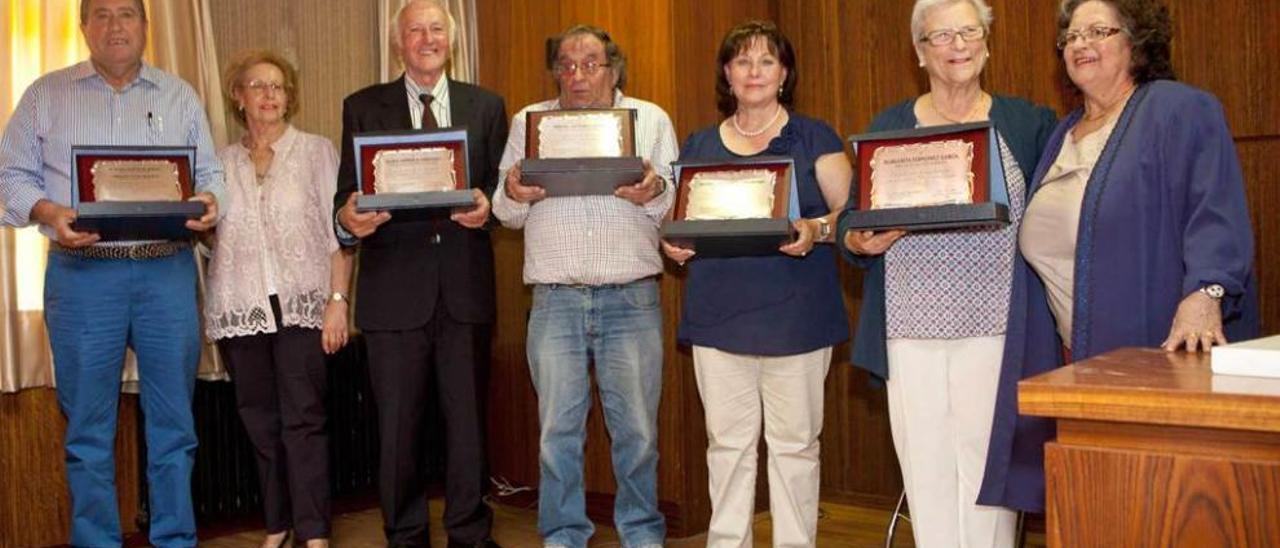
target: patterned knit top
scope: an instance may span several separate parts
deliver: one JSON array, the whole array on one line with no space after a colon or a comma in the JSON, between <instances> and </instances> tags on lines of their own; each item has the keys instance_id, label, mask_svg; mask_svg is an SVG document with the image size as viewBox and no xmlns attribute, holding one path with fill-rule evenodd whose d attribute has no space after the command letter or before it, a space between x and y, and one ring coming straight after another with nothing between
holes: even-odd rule
<instances>
[{"instance_id":1,"label":"patterned knit top","mask_svg":"<svg viewBox=\"0 0 1280 548\"><path fill-rule=\"evenodd\" d=\"M1000 228L984 228L908 234L893 245L885 255L887 338L948 339L1000 335L1006 330L1013 261L1019 224L1025 209L1025 182L1022 171L1003 137L998 137L999 148L1009 195L1010 224Z\"/></svg>"}]
</instances>

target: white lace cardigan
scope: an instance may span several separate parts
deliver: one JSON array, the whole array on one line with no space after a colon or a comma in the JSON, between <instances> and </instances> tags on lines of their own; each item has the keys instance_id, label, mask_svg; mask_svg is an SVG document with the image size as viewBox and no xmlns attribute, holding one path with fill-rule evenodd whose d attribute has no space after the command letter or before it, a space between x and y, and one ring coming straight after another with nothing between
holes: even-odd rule
<instances>
[{"instance_id":1,"label":"white lace cardigan","mask_svg":"<svg viewBox=\"0 0 1280 548\"><path fill-rule=\"evenodd\" d=\"M330 256L338 247L332 224L338 157L331 142L323 137L302 132L290 126L273 146L274 158L263 181L259 184L248 149L236 142L217 153L224 165L228 200L225 218L219 223L209 268L205 308L206 336L215 339L275 332L279 329L270 310L267 278L271 270L284 325L320 329L330 290Z\"/></svg>"}]
</instances>

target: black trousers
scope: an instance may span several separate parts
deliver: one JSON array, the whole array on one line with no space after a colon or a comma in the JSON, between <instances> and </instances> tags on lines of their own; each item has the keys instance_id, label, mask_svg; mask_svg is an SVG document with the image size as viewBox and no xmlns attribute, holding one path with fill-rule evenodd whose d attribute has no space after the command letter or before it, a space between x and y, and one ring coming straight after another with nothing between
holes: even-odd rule
<instances>
[{"instance_id":1,"label":"black trousers","mask_svg":"<svg viewBox=\"0 0 1280 548\"><path fill-rule=\"evenodd\" d=\"M275 533L293 529L297 541L330 537L329 443L326 407L327 377L320 330L284 326L275 333L230 338L218 340L218 346L234 383L238 410L254 448L268 533ZM272 296L271 303L279 326L280 316L278 302Z\"/></svg>"},{"instance_id":2,"label":"black trousers","mask_svg":"<svg viewBox=\"0 0 1280 548\"><path fill-rule=\"evenodd\" d=\"M407 331L366 331L371 381L377 406L380 438L379 494L388 546L428 546L428 524L425 432L430 380L434 379L440 410L445 424L446 462L444 525L450 540L470 544L489 538L493 512L483 501L487 472L484 443L484 417L482 404L489 351L489 325L461 323L450 317L443 302L438 302L434 316L425 326Z\"/></svg>"}]
</instances>

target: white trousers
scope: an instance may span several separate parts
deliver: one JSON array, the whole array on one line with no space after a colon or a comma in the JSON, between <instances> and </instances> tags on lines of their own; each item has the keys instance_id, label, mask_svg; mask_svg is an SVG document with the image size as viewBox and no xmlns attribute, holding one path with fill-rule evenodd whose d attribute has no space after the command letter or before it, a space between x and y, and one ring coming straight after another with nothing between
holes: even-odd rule
<instances>
[{"instance_id":1,"label":"white trousers","mask_svg":"<svg viewBox=\"0 0 1280 548\"><path fill-rule=\"evenodd\" d=\"M1003 507L980 506L975 504L983 477L991 430L1004 341L1003 335L950 340L934 339L889 339L888 346L889 379L887 385L892 436L902 471L916 546L923 548L945 547L983 548L1013 546L1016 525L1016 513Z\"/></svg>"},{"instance_id":2,"label":"white trousers","mask_svg":"<svg viewBox=\"0 0 1280 548\"><path fill-rule=\"evenodd\" d=\"M767 448L770 503L774 547L810 547L815 546L820 483L819 438L823 422L824 384L832 352L830 347L798 355L778 357L738 355L707 347L692 347L698 387L705 411L708 442L707 458L712 509L707 546L720 548L753 546L752 527L759 439L762 421Z\"/></svg>"}]
</instances>

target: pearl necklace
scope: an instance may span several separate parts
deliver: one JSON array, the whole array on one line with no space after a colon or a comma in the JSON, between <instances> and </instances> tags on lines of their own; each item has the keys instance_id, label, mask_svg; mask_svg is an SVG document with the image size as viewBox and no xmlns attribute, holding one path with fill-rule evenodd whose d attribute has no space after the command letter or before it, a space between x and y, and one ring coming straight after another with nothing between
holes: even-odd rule
<instances>
[{"instance_id":1,"label":"pearl necklace","mask_svg":"<svg viewBox=\"0 0 1280 548\"><path fill-rule=\"evenodd\" d=\"M751 132L744 131L738 122L736 113L731 119L731 123L736 132L740 134L741 136L750 138L760 136L773 126L782 114L783 108L779 104L774 115L767 124L766 124L759 130Z\"/></svg>"}]
</instances>

